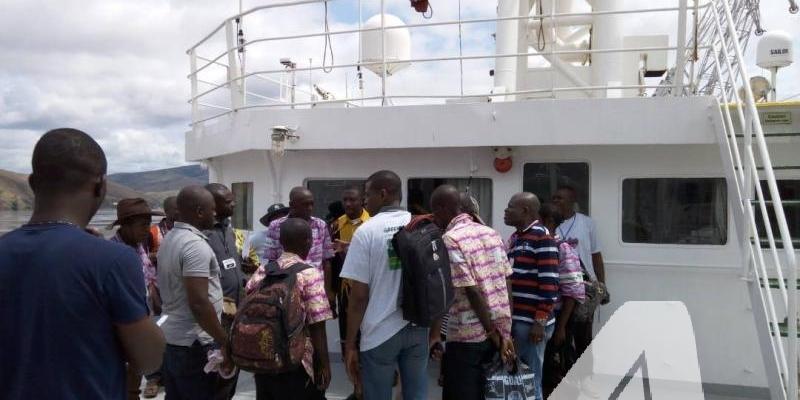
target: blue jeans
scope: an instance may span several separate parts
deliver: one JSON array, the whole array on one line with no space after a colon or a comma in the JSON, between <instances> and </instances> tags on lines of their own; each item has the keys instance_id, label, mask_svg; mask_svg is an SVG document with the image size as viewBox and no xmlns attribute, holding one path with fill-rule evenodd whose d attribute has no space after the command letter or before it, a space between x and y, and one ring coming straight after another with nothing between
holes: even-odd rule
<instances>
[{"instance_id":1,"label":"blue jeans","mask_svg":"<svg viewBox=\"0 0 800 400\"><path fill-rule=\"evenodd\" d=\"M412 326L408 324L391 338L377 347L360 353L360 364L364 398L371 400L391 400L394 381L395 371L399 368L403 400L427 400L427 366L429 354L428 349L428 328Z\"/></svg>"},{"instance_id":2,"label":"blue jeans","mask_svg":"<svg viewBox=\"0 0 800 400\"><path fill-rule=\"evenodd\" d=\"M514 341L515 349L520 360L530 367L534 371L536 400L542 400L542 370L545 351L547 343L552 336L555 328L555 323L548 325L545 329L545 339L538 343L532 343L529 337L532 324L518 321L513 321L512 328L512 336Z\"/></svg>"}]
</instances>

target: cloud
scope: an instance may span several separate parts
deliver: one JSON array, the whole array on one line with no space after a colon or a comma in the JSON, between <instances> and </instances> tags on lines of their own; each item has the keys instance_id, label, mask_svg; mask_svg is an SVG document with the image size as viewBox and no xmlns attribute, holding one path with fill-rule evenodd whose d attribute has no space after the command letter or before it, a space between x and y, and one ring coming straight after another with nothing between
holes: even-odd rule
<instances>
[{"instance_id":1,"label":"cloud","mask_svg":"<svg viewBox=\"0 0 800 400\"><path fill-rule=\"evenodd\" d=\"M111 172L147 170L184 164L183 133L189 129L189 61L185 51L238 9L233 1L203 0L63 0L54 3L43 0L4 0L0 23L0 168L25 172L29 170L29 157L37 137L48 129L69 125L91 133L106 148ZM494 85L488 71L494 67L494 59L465 61L462 66L456 61L415 63L389 79L388 93L398 95L421 94L431 95L454 94L461 90L460 69L464 68L464 93L488 92ZM243 18L246 39L323 31L324 13L320 3L291 9L262 11ZM324 37L256 43L247 49L248 72L282 69L279 59L288 55L301 67L320 64L323 57ZM312 84L317 84L341 98L358 94L355 68L341 68L327 74L320 71L296 73L297 101L307 101ZM412 58L458 56L457 26L438 26L412 30ZM464 25L461 50L466 55L493 54L495 23ZM765 29L783 29L800 38L799 16L788 16L784 2L761 2ZM288 75L282 72L247 78L247 86L249 104L272 103L258 96L276 98L289 92L263 79L286 80ZM357 1L331 1L329 17L332 31L358 28ZM331 36L336 64L357 64L359 57L357 34ZM672 33L675 19L656 16L636 19L625 27L633 34ZM494 18L496 1L461 0L463 18ZM800 92L800 62L780 73L779 98ZM427 22L409 8L407 0L386 0L388 10L410 24ZM458 16L457 0L434 1L433 22L454 19ZM225 52L224 29L200 49L201 55L213 58ZM226 81L226 68L213 65L200 74L201 79L216 84ZM364 70L365 96L380 95L380 79L375 73ZM231 98L224 89L202 98L205 104L228 106ZM362 12L364 21L379 11L379 0L365 0ZM245 9L279 1L245 0ZM671 6L674 1L652 0L647 7ZM625 0L625 7L642 7L642 1ZM210 107L203 107L204 116L220 112ZM752 61L755 39L748 50L748 59ZM756 67L749 68L752 73L765 73ZM394 104L405 104L412 100L396 100ZM207 84L200 84L201 92L211 87ZM226 55L219 62L227 63Z\"/></svg>"}]
</instances>

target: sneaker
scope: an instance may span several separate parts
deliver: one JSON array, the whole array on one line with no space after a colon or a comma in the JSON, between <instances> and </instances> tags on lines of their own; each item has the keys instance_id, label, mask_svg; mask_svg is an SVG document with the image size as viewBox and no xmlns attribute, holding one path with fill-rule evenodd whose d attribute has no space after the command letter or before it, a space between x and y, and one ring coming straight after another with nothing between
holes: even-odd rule
<instances>
[{"instance_id":1,"label":"sneaker","mask_svg":"<svg viewBox=\"0 0 800 400\"><path fill-rule=\"evenodd\" d=\"M147 380L145 388L143 392L143 397L149 399L154 398L158 395L160 388L160 380L157 379Z\"/></svg>"}]
</instances>

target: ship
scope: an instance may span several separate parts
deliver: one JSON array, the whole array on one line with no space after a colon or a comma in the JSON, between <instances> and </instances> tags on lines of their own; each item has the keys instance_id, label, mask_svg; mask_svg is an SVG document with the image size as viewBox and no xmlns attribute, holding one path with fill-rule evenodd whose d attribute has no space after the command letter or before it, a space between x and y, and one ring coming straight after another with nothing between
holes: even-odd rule
<instances>
[{"instance_id":1,"label":"ship","mask_svg":"<svg viewBox=\"0 0 800 400\"><path fill-rule=\"evenodd\" d=\"M192 123L186 135L186 159L208 167L211 181L230 185L240 206L232 220L241 229L264 230L257 220L272 203L287 202L290 188L304 185L314 192L317 216L323 216L345 187L362 184L372 171L393 169L403 179L403 207L426 210L432 189L446 182L470 193L480 204L481 218L507 238L513 231L502 222L503 209L514 192L531 191L547 202L561 184L578 189L577 208L594 220L605 263L610 303L599 308L595 326L597 338L633 331L640 335L623 340L642 359L606 361L595 353L593 374L615 376L609 386L597 385L600 398L614 397L614 388L634 379L653 393L629 398L658 398L656 388L682 381L687 393L659 398L798 398L797 240L800 230L800 102L776 101L781 68L792 64L792 37L761 27L758 0L676 0L663 7L617 0L498 0L490 15L478 15L455 0L406 1L378 0L288 0L240 8L188 49ZM771 77L752 76L743 51L757 45L757 62ZM668 29L627 32L632 21L665 21ZM329 349L339 349L336 324L329 324ZM645 317L625 319L626 311L644 312ZM672 309L688 318L667 319ZM688 334L677 348L672 338Z\"/></svg>"}]
</instances>

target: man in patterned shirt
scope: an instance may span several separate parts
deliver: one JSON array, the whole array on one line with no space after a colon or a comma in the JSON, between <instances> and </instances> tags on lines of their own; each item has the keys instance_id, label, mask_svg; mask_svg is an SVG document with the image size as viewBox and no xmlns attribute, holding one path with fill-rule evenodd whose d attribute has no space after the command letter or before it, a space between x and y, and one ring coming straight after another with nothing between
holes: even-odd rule
<instances>
[{"instance_id":1,"label":"man in patterned shirt","mask_svg":"<svg viewBox=\"0 0 800 400\"><path fill-rule=\"evenodd\" d=\"M304 259L306 263L320 269L324 275L326 292L332 308L335 304L335 295L332 289L332 281L331 260L335 254L329 230L325 221L313 216L314 200L312 192L304 187L295 187L290 191L289 214L271 222L267 230L267 243L265 251L263 264L277 260L284 250L280 242L280 226L289 218L299 218L308 222L312 231L312 244L308 254ZM257 269L254 275L262 278L265 272L263 266Z\"/></svg>"},{"instance_id":2,"label":"man in patterned shirt","mask_svg":"<svg viewBox=\"0 0 800 400\"><path fill-rule=\"evenodd\" d=\"M512 279L512 317L513 321L512 332L516 349L521 360L534 370L536 384L536 400L542 400L542 367L546 344L552 335L555 325L553 310L558 299L559 281L559 255L557 246L548 229L539 222L540 203L536 195L528 192L514 194L509 202L504 214L505 225L515 227L516 231L509 240L509 258L512 262L513 272Z\"/></svg>"},{"instance_id":3,"label":"man in patterned shirt","mask_svg":"<svg viewBox=\"0 0 800 400\"><path fill-rule=\"evenodd\" d=\"M450 309L447 338L448 342L444 358L443 400L480 400L484 398L484 365L490 363L499 350L502 358L507 361L513 358L513 346L511 340L511 314L507 278L513 274L502 239L496 231L475 221L470 214L461 212L458 189L450 185L442 185L434 191L430 200L435 222L446 230L442 237L450 258L453 285L455 289L455 300Z\"/></svg>"},{"instance_id":4,"label":"man in patterned shirt","mask_svg":"<svg viewBox=\"0 0 800 400\"><path fill-rule=\"evenodd\" d=\"M149 228L152 221L152 216L164 216L162 212L152 211L149 205L144 199L138 198L131 199L122 199L117 205L117 219L111 224L112 228L118 224L119 228L111 240L115 242L127 245L135 250L141 262L147 296L148 305L152 314L161 314L161 303L157 285L156 269L145 246L149 237ZM140 393L141 375L129 367L126 375L128 395L130 399L138 399Z\"/></svg>"},{"instance_id":5,"label":"man in patterned shirt","mask_svg":"<svg viewBox=\"0 0 800 400\"><path fill-rule=\"evenodd\" d=\"M325 321L334 318L327 299L321 270L314 268L309 268L297 273L296 286L300 292L310 337L306 343L302 370L279 374L255 374L257 399L270 399L279 400L284 399L311 400L324 399L324 393L330 382L331 375L328 354ZM280 227L280 242L284 250L276 261L278 268L286 269L300 263L304 263L312 243L312 230L305 220L297 218L288 218ZM254 276L247 285L249 293L257 288L263 277Z\"/></svg>"}]
</instances>

